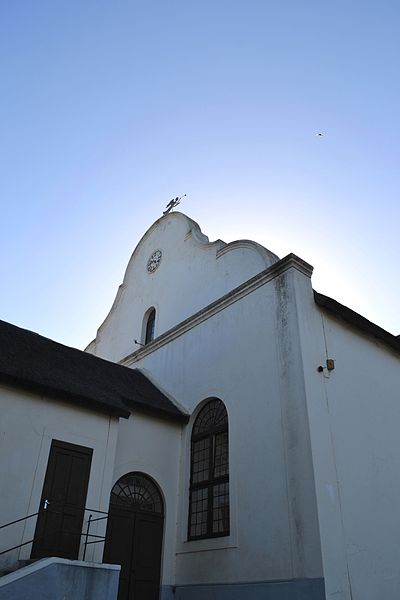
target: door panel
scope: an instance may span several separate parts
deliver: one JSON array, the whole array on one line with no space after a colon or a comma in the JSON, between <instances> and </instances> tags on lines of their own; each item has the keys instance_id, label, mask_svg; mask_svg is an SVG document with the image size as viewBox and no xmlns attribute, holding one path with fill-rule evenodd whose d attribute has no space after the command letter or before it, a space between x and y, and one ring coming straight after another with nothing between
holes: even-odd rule
<instances>
[{"instance_id":1,"label":"door panel","mask_svg":"<svg viewBox=\"0 0 400 600\"><path fill-rule=\"evenodd\" d=\"M115 485L111 493L110 504L103 561L121 565L120 580L118 600L159 600L163 526L164 521L162 497L154 482L142 473L131 473L121 478Z\"/></svg>"},{"instance_id":2,"label":"door panel","mask_svg":"<svg viewBox=\"0 0 400 600\"><path fill-rule=\"evenodd\" d=\"M134 589L134 594L132 598L136 600L158 600L159 594L159 589L162 543L163 519L158 515L139 513L136 516L135 531L133 545L132 568L132 582Z\"/></svg>"},{"instance_id":3,"label":"door panel","mask_svg":"<svg viewBox=\"0 0 400 600\"><path fill-rule=\"evenodd\" d=\"M163 525L163 518L158 515L144 515L133 511L129 513L110 507L106 536L106 541L103 562L121 565L120 582L118 600L158 600L160 575Z\"/></svg>"},{"instance_id":4,"label":"door panel","mask_svg":"<svg viewBox=\"0 0 400 600\"><path fill-rule=\"evenodd\" d=\"M107 524L106 539L103 558L103 563L117 564L121 565L118 599L123 598L129 598L129 587L131 572L131 560L135 521L134 516L129 512L110 507L110 510Z\"/></svg>"},{"instance_id":5,"label":"door panel","mask_svg":"<svg viewBox=\"0 0 400 600\"><path fill-rule=\"evenodd\" d=\"M32 550L31 558L39 558L49 556L56 556L73 559L78 559L81 532L93 449L53 440L51 447L41 500L35 534L35 539Z\"/></svg>"}]
</instances>

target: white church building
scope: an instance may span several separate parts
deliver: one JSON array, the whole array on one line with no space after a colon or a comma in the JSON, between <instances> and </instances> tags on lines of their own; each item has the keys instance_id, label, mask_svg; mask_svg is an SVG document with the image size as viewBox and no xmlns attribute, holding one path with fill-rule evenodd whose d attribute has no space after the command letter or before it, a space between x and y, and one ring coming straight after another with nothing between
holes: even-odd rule
<instances>
[{"instance_id":1,"label":"white church building","mask_svg":"<svg viewBox=\"0 0 400 600\"><path fill-rule=\"evenodd\" d=\"M292 253L281 259L254 241L210 242L195 222L180 212L172 212L158 219L143 236L133 253L112 308L84 353L4 322L0 323L1 481L0 564L0 600L44 600L51 584L60 590L52 597L81 600L186 600L398 600L400 596L400 339L341 304L312 290L312 266Z\"/></svg>"}]
</instances>

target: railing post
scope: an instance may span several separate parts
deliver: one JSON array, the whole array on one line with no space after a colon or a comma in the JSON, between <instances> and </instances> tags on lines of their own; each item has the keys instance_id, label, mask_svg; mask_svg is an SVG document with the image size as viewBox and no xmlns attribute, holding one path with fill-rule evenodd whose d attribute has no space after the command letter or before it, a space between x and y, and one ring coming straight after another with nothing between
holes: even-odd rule
<instances>
[{"instance_id":1,"label":"railing post","mask_svg":"<svg viewBox=\"0 0 400 600\"><path fill-rule=\"evenodd\" d=\"M90 527L92 518L92 514L90 514L88 520L86 533L84 546L83 559L81 560L85 561L86 551L88 542L89 534Z\"/></svg>"}]
</instances>

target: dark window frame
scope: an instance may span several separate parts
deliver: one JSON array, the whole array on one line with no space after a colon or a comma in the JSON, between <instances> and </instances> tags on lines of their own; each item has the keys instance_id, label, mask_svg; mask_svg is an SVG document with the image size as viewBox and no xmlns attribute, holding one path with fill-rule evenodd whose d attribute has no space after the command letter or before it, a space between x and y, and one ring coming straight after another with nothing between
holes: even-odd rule
<instances>
[{"instance_id":1,"label":"dark window frame","mask_svg":"<svg viewBox=\"0 0 400 600\"><path fill-rule=\"evenodd\" d=\"M155 308L152 308L147 315L145 332L144 343L145 345L149 343L154 340L155 332L155 326L156 312Z\"/></svg>"},{"instance_id":2,"label":"dark window frame","mask_svg":"<svg viewBox=\"0 0 400 600\"><path fill-rule=\"evenodd\" d=\"M202 408L197 416L192 428L191 443L190 478L188 526L188 540L190 541L230 536L230 509L229 486L229 435L228 418L226 408L224 404L220 399L215 398L208 401ZM195 492L207 490L206 529L205 533L196 535L192 530L196 531L196 523L192 523L192 518L193 508L195 501L193 497ZM204 448L208 448L208 477L198 481L194 481L195 472L194 467L197 463L195 461L195 445L200 441L205 441ZM227 511L221 518L223 531L213 531L213 523L214 505L213 507L214 493L218 487L226 485L227 490L224 495L227 499L227 504L223 507L217 507L222 512L223 508ZM196 428L201 418L207 410L212 410L212 404L214 407L216 402L218 403L219 411L224 413L224 420L221 424L211 422L207 428L200 432L196 433ZM226 434L226 472L222 475L216 474L216 445L217 437ZM202 472L197 470L196 475Z\"/></svg>"}]
</instances>

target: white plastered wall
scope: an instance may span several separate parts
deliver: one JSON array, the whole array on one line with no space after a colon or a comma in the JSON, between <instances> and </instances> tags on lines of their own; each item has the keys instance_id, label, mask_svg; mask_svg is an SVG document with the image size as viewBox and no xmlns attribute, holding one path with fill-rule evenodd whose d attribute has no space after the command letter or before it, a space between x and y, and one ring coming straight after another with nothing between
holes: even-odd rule
<instances>
[{"instance_id":1,"label":"white plastered wall","mask_svg":"<svg viewBox=\"0 0 400 600\"><path fill-rule=\"evenodd\" d=\"M231 518L231 535L225 538L187 542L188 491L190 454L190 425L183 430L176 549L176 584L219 582L259 581L321 576L322 572L307 420L305 412L304 389L296 320L286 294L280 298L276 283L272 280L141 359L131 361L130 366L144 369L191 413L207 398L217 397L225 402L229 418ZM296 336L290 348L277 341L284 326L289 340L294 326ZM288 363L294 364L289 387L281 387ZM297 438L284 434L290 422L290 432L297 431ZM282 318L282 303L290 307ZM150 450L148 440L143 453Z\"/></svg>"},{"instance_id":2,"label":"white plastered wall","mask_svg":"<svg viewBox=\"0 0 400 600\"><path fill-rule=\"evenodd\" d=\"M326 341L327 355L335 360L335 369L324 381L326 400L329 411L332 442L334 453L341 515L348 573L349 586L352 600L374 600L379 597L388 600L397 600L400 596L399 548L400 530L400 450L399 435L400 413L400 357L380 343L347 327L341 322L322 312L323 325Z\"/></svg>"},{"instance_id":3,"label":"white plastered wall","mask_svg":"<svg viewBox=\"0 0 400 600\"><path fill-rule=\"evenodd\" d=\"M55 439L91 448L93 453L86 506L92 509L107 511L112 480L118 424L118 419L83 407L9 386L0 385L0 412L1 416L0 435L0 454L2 458L0 463L1 501L1 525L38 512L51 443ZM36 516L22 523L14 525L2 530L1 543L1 551L33 539L36 523ZM19 559L29 558L31 548L30 544L1 557L1 565L6 568L11 566ZM86 558L101 561L102 553L101 543L89 547ZM97 530L101 535L102 527L93 527L93 534ZM89 513L85 513L86 522Z\"/></svg>"},{"instance_id":4,"label":"white plastered wall","mask_svg":"<svg viewBox=\"0 0 400 600\"><path fill-rule=\"evenodd\" d=\"M276 256L255 242L244 240L226 244L220 240L210 243L197 224L182 213L174 212L156 221L140 241L129 262L125 275L110 312L98 331L96 338L87 348L89 352L116 362L138 349L133 340L143 341L143 318L150 307L156 308L155 335L158 336L277 261ZM147 272L147 262L155 250L161 250L162 257L159 267L152 273Z\"/></svg>"},{"instance_id":5,"label":"white plastered wall","mask_svg":"<svg viewBox=\"0 0 400 600\"><path fill-rule=\"evenodd\" d=\"M398 499L400 492L400 448L398 432L400 419L400 357L385 345L317 306L312 295L306 293L300 279L296 283L296 292L299 299L299 319L313 457L326 594L327 600L375 600L379 598L398 600L400 592L400 579L398 565L398 542L400 534L400 512ZM327 358L335 360L335 369L329 372L326 367ZM317 371L319 366L324 367L322 372Z\"/></svg>"},{"instance_id":6,"label":"white plastered wall","mask_svg":"<svg viewBox=\"0 0 400 600\"><path fill-rule=\"evenodd\" d=\"M314 485L306 410L303 368L293 284L292 263L298 265L311 294L310 267L300 260L290 258L278 268L277 257L254 242L238 241L227 245L220 241L209 243L196 224L181 213L174 213L157 221L140 241L129 263L124 280L110 313L87 350L134 368L140 368L191 413L207 398L218 397L226 404L229 418L231 518L231 535L225 538L187 542L188 498L191 424L183 429L179 472L176 459L177 437L165 438L161 423L136 417L120 427L117 455L117 466L124 455L125 467L116 466L115 479L131 470L142 470L153 476L163 491L173 514L174 501L178 532L173 536L174 525L169 529L168 517L164 549L163 584L245 582L322 576ZM133 342L143 332L143 317L151 305L157 310L154 343L131 356L138 348ZM158 249L162 251L162 261L152 275L147 272L147 260ZM258 281L232 300L230 292L253 277ZM210 312L203 308L217 300L219 308ZM188 324L175 335L174 327L186 319ZM156 340L169 329L168 339ZM277 282L278 275L286 270L283 279ZM195 320L190 317L201 310Z\"/></svg>"},{"instance_id":7,"label":"white plastered wall","mask_svg":"<svg viewBox=\"0 0 400 600\"><path fill-rule=\"evenodd\" d=\"M120 420L120 424L113 477L113 485L125 474L136 471L141 472L151 477L159 488L163 497L165 514L161 580L163 585L172 585L174 580L176 523L181 439L182 425L134 412L128 420Z\"/></svg>"}]
</instances>

